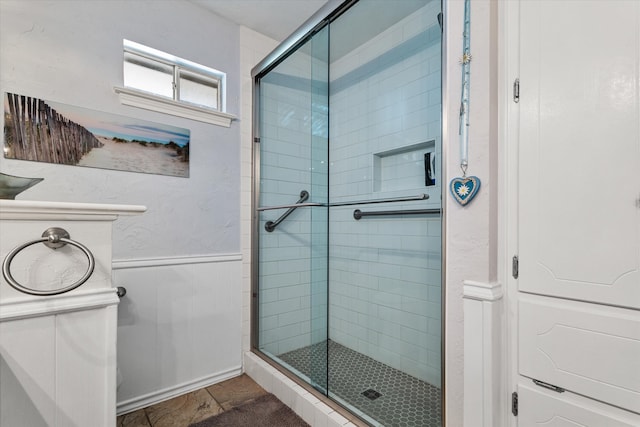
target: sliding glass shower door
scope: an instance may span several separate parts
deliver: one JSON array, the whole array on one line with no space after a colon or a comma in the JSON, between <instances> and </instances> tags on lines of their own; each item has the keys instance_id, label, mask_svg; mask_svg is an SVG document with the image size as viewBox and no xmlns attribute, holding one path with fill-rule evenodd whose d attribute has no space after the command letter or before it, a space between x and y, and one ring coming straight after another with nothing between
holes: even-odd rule
<instances>
[{"instance_id":1,"label":"sliding glass shower door","mask_svg":"<svg viewBox=\"0 0 640 427\"><path fill-rule=\"evenodd\" d=\"M256 181L255 298L255 348L373 426L441 426L442 340L441 273L441 53L440 2L417 0L361 0L327 18L292 52L256 74L258 106L255 151Z\"/></svg>"},{"instance_id":2,"label":"sliding glass shower door","mask_svg":"<svg viewBox=\"0 0 640 427\"><path fill-rule=\"evenodd\" d=\"M257 341L261 351L274 358L300 348L310 349L300 357L296 367L288 366L312 385L326 393L327 385L326 345L328 333L327 229L328 225L328 86L327 47L328 27L318 33L261 79L258 98L260 113L259 123L260 135L255 152L255 164L259 166L259 179L257 221L258 231L257 278L259 285L256 306L259 320Z\"/></svg>"}]
</instances>

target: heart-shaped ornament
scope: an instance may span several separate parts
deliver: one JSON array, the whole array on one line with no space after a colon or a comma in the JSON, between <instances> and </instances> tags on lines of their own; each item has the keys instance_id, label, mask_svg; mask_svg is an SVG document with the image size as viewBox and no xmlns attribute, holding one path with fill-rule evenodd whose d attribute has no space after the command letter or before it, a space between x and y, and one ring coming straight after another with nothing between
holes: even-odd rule
<instances>
[{"instance_id":1,"label":"heart-shaped ornament","mask_svg":"<svg viewBox=\"0 0 640 427\"><path fill-rule=\"evenodd\" d=\"M480 179L474 176L470 176L468 177L461 177L452 179L450 183L450 190L456 201L464 206L470 202L475 196L479 190L481 184Z\"/></svg>"}]
</instances>

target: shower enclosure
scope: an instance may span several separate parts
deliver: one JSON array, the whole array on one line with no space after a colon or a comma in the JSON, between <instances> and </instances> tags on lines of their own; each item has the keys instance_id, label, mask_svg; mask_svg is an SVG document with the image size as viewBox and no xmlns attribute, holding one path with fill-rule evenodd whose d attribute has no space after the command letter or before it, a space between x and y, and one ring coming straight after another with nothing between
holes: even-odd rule
<instances>
[{"instance_id":1,"label":"shower enclosure","mask_svg":"<svg viewBox=\"0 0 640 427\"><path fill-rule=\"evenodd\" d=\"M315 20L307 32L253 69L255 110L254 135L254 178L253 349L371 425L398 426L442 426L442 222L441 206L442 180L441 1L407 0L351 0Z\"/></svg>"}]
</instances>

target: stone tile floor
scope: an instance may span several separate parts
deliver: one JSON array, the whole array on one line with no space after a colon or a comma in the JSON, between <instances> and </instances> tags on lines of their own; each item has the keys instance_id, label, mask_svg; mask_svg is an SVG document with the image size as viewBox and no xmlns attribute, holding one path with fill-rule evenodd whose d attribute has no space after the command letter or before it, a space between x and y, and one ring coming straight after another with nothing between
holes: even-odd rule
<instances>
[{"instance_id":1,"label":"stone tile floor","mask_svg":"<svg viewBox=\"0 0 640 427\"><path fill-rule=\"evenodd\" d=\"M268 393L249 377L244 374L238 377L150 406L118 417L116 427L185 427L221 413L234 407L239 406Z\"/></svg>"}]
</instances>

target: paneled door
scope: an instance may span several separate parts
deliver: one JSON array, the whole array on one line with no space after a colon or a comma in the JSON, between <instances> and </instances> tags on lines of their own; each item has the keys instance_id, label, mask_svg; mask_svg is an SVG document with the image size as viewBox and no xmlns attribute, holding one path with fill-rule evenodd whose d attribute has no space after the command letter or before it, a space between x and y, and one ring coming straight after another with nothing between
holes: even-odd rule
<instances>
[{"instance_id":1,"label":"paneled door","mask_svg":"<svg viewBox=\"0 0 640 427\"><path fill-rule=\"evenodd\" d=\"M557 1L520 1L519 82L518 238L518 364L520 400L519 426L548 425L623 426L640 424L640 244L640 5L639 1Z\"/></svg>"}]
</instances>

